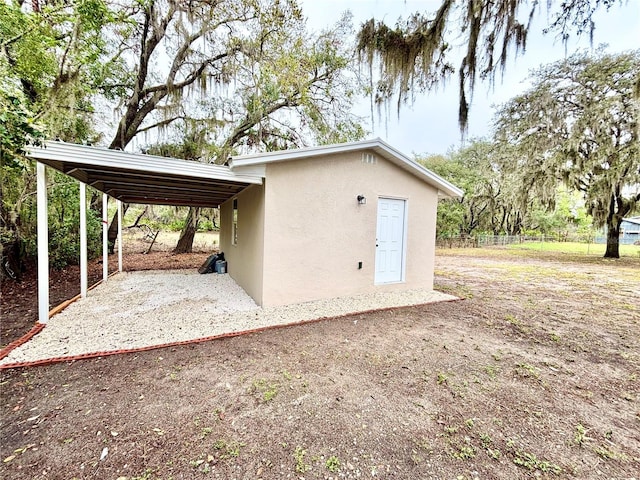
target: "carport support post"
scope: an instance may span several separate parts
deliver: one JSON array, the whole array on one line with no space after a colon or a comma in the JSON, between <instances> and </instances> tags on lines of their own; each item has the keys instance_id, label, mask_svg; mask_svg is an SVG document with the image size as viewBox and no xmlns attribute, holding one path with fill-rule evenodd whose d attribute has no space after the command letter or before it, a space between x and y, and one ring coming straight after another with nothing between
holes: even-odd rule
<instances>
[{"instance_id":1,"label":"carport support post","mask_svg":"<svg viewBox=\"0 0 640 480\"><path fill-rule=\"evenodd\" d=\"M48 240L48 208L47 191L46 168L43 163L37 161L37 242L38 264L38 322L44 324L48 322L49 304L49 263Z\"/></svg>"},{"instance_id":2,"label":"carport support post","mask_svg":"<svg viewBox=\"0 0 640 480\"><path fill-rule=\"evenodd\" d=\"M86 184L81 181L79 185L80 189L80 289L81 297L84 298L87 296L88 275L87 266L87 234L86 211Z\"/></svg>"},{"instance_id":3,"label":"carport support post","mask_svg":"<svg viewBox=\"0 0 640 480\"><path fill-rule=\"evenodd\" d=\"M102 222L103 230L102 234L103 244L103 281L107 282L108 274L108 197L106 193L103 193L103 198L102 196L103 204Z\"/></svg>"},{"instance_id":4,"label":"carport support post","mask_svg":"<svg viewBox=\"0 0 640 480\"><path fill-rule=\"evenodd\" d=\"M121 273L123 270L123 247L122 226L123 219L122 202L119 200L117 200L118 224L118 271Z\"/></svg>"}]
</instances>

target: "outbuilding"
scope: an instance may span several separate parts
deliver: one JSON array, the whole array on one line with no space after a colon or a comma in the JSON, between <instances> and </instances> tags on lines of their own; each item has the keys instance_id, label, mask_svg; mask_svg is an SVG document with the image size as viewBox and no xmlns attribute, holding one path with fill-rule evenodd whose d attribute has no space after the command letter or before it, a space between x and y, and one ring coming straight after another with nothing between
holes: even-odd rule
<instances>
[{"instance_id":1,"label":"outbuilding","mask_svg":"<svg viewBox=\"0 0 640 480\"><path fill-rule=\"evenodd\" d=\"M260 176L264 182L249 186L220 205L221 224L220 245L228 262L228 272L259 305L273 306L387 290L433 289L436 215L439 199L461 197L462 191L381 140L374 140L234 157L227 163L234 174Z\"/></svg>"},{"instance_id":2,"label":"outbuilding","mask_svg":"<svg viewBox=\"0 0 640 480\"><path fill-rule=\"evenodd\" d=\"M462 191L379 139L365 141L235 157L224 166L55 142L32 148L29 155L37 161L38 273L39 323L45 324L49 317L49 280L46 166L76 178L80 183L80 289L82 298L87 295L86 184L103 193L103 280L107 281L107 207L109 197L117 199L119 239L122 226L122 203L221 207L220 245L226 256L229 274L261 306L273 306L383 291L432 289L435 248L435 230L438 199L461 197ZM118 270L122 272L122 248L119 248Z\"/></svg>"}]
</instances>

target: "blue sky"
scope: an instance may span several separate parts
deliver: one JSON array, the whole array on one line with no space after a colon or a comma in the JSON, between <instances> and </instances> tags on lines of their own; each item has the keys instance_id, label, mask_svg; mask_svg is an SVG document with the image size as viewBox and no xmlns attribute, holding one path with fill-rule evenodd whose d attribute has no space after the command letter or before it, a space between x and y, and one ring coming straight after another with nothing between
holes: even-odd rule
<instances>
[{"instance_id":1,"label":"blue sky","mask_svg":"<svg viewBox=\"0 0 640 480\"><path fill-rule=\"evenodd\" d=\"M414 105L405 107L398 118L393 107L391 114L380 122L376 116L374 125L368 124L369 137L380 137L406 154L444 153L451 147L459 147L460 136L457 124L458 98L456 78L452 78L449 84L435 92L419 95ZM528 40L526 53L510 60L503 79L497 79L495 87L491 90L487 84L478 83L475 91L470 114L469 137L481 137L489 134L494 104L501 104L527 88L526 78L530 69L562 59L578 50L591 48L588 37L571 39L566 46L552 35L542 35L542 30L548 20L544 6L535 19ZM355 28L370 18L383 19L392 26L400 16L404 17L416 11L431 12L439 7L440 1L425 0L302 0L303 11L308 20L309 29L319 30L337 22L345 10L351 10ZM593 40L593 48L606 42L610 53L640 48L640 0L623 0L622 5L615 5L607 12L601 11L595 16L596 27ZM363 99L356 112L369 118L369 101Z\"/></svg>"}]
</instances>

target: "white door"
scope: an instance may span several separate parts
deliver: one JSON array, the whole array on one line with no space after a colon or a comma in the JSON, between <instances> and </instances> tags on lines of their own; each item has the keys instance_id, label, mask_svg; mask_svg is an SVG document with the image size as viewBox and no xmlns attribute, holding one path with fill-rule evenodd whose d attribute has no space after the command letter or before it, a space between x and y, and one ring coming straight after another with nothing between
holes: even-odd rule
<instances>
[{"instance_id":1,"label":"white door","mask_svg":"<svg viewBox=\"0 0 640 480\"><path fill-rule=\"evenodd\" d=\"M379 198L378 202L376 250L375 283L401 282L403 279L405 220L405 200Z\"/></svg>"}]
</instances>

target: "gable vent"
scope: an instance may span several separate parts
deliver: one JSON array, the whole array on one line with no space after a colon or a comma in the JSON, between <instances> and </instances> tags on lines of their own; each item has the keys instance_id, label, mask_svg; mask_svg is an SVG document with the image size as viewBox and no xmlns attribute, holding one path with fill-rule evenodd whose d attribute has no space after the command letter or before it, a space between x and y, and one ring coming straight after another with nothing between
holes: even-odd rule
<instances>
[{"instance_id":1,"label":"gable vent","mask_svg":"<svg viewBox=\"0 0 640 480\"><path fill-rule=\"evenodd\" d=\"M375 164L377 163L377 159L375 155L371 153L365 151L362 155L362 162L366 164Z\"/></svg>"}]
</instances>

